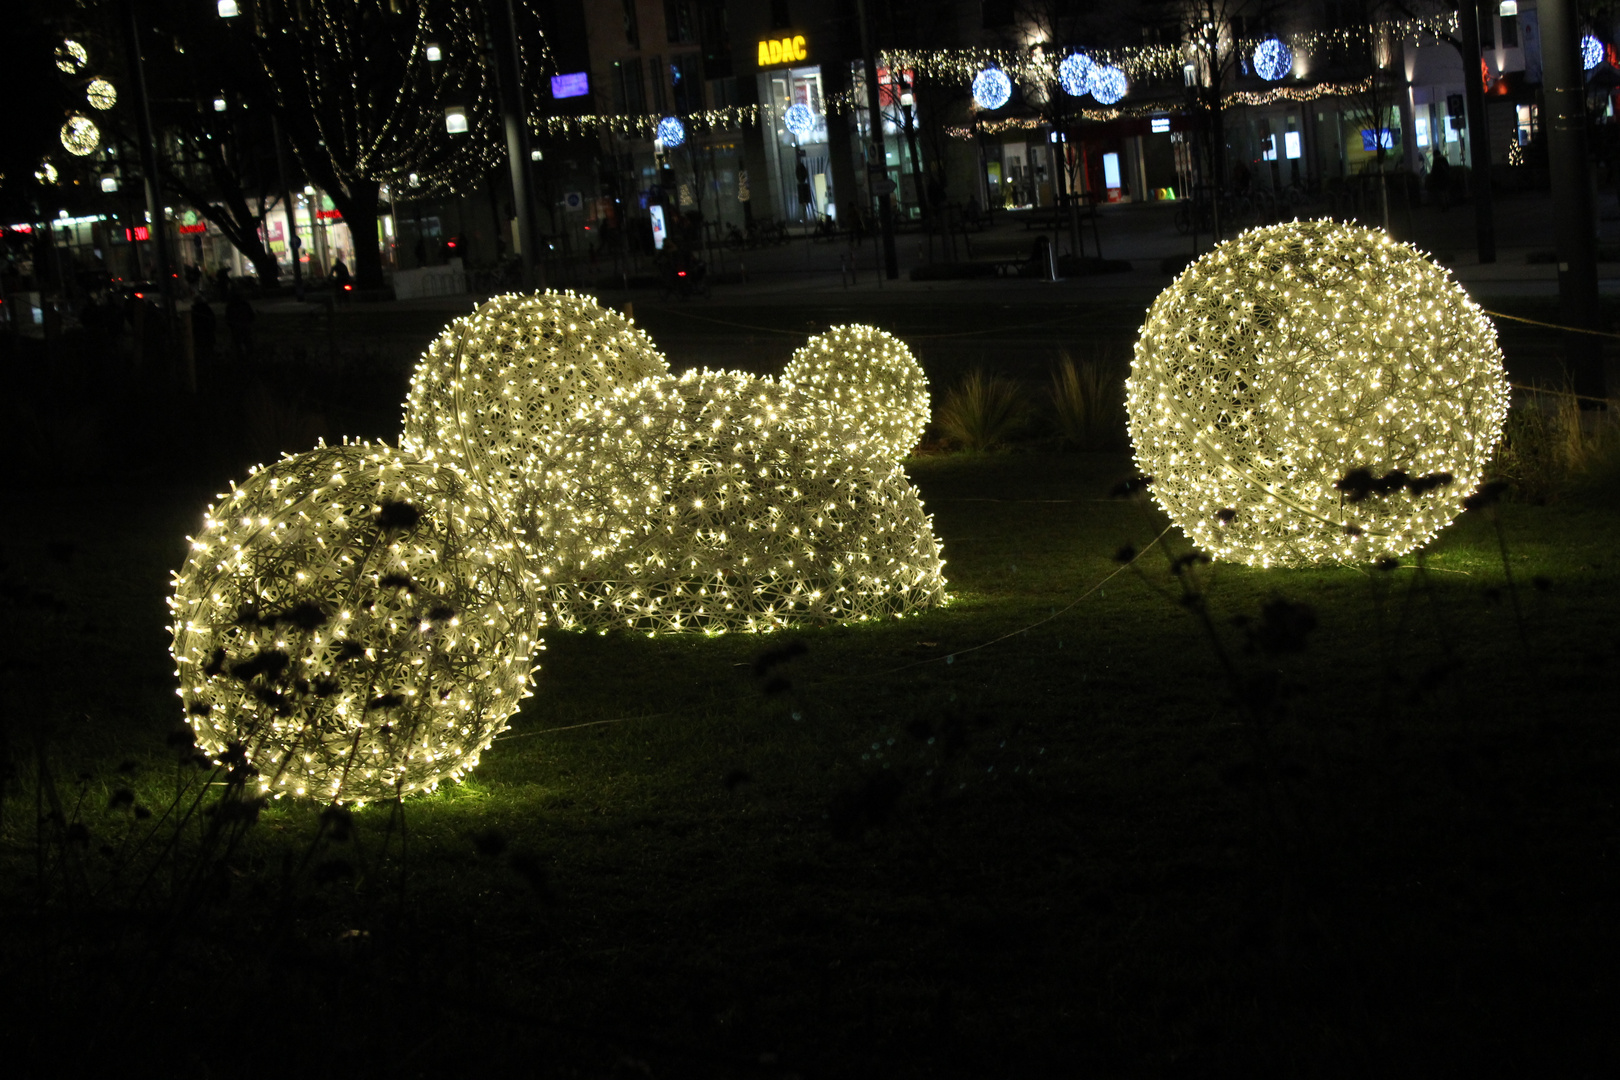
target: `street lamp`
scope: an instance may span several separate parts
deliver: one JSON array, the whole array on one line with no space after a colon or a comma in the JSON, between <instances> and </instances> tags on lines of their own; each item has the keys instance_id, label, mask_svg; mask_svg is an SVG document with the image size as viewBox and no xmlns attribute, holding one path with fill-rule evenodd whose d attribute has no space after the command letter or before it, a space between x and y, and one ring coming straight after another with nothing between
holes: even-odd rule
<instances>
[{"instance_id":1,"label":"street lamp","mask_svg":"<svg viewBox=\"0 0 1620 1080\"><path fill-rule=\"evenodd\" d=\"M431 63L439 63L442 59L442 51L440 45L434 41L430 41L426 44L425 51L425 56L427 61Z\"/></svg>"},{"instance_id":2,"label":"street lamp","mask_svg":"<svg viewBox=\"0 0 1620 1080\"><path fill-rule=\"evenodd\" d=\"M219 17L226 19L237 17L240 13L239 7L236 0L218 0L217 5L217 10Z\"/></svg>"},{"instance_id":3,"label":"street lamp","mask_svg":"<svg viewBox=\"0 0 1620 1080\"><path fill-rule=\"evenodd\" d=\"M227 101L222 95L213 99L213 108L215 112L224 112L227 108Z\"/></svg>"},{"instance_id":4,"label":"street lamp","mask_svg":"<svg viewBox=\"0 0 1620 1080\"><path fill-rule=\"evenodd\" d=\"M447 132L453 135L464 134L469 130L465 107L457 105L445 107L445 124Z\"/></svg>"},{"instance_id":5,"label":"street lamp","mask_svg":"<svg viewBox=\"0 0 1620 1080\"><path fill-rule=\"evenodd\" d=\"M1518 13L1518 5L1516 0L1502 0L1499 6L1499 15L1503 18L1515 17Z\"/></svg>"}]
</instances>

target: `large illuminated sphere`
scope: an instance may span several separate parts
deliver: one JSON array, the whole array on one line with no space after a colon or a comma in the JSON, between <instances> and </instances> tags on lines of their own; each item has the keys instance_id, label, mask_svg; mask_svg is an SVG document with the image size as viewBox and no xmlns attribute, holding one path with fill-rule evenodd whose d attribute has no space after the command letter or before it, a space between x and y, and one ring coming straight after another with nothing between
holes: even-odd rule
<instances>
[{"instance_id":1,"label":"large illuminated sphere","mask_svg":"<svg viewBox=\"0 0 1620 1080\"><path fill-rule=\"evenodd\" d=\"M786 127L796 136L802 140L810 135L815 125L815 115L808 105L801 103L794 103L785 110L783 118Z\"/></svg>"},{"instance_id":2,"label":"large illuminated sphere","mask_svg":"<svg viewBox=\"0 0 1620 1080\"><path fill-rule=\"evenodd\" d=\"M1091 82L1091 92L1096 101L1105 105L1112 105L1123 99L1127 91L1127 79L1122 69L1114 66L1101 66L1093 75Z\"/></svg>"},{"instance_id":3,"label":"large illuminated sphere","mask_svg":"<svg viewBox=\"0 0 1620 1080\"><path fill-rule=\"evenodd\" d=\"M914 450L931 415L928 381L919 363L904 342L869 325L840 325L814 338L796 352L781 377L783 387L798 398L793 409L811 423L807 431L809 437L892 460L899 460Z\"/></svg>"},{"instance_id":4,"label":"large illuminated sphere","mask_svg":"<svg viewBox=\"0 0 1620 1080\"><path fill-rule=\"evenodd\" d=\"M1454 519L1477 484L1500 437L1509 392L1493 325L1443 267L1380 231L1323 220L1295 222L1251 230L1201 257L1155 299L1140 333L1127 389L1128 424L1138 463L1160 507L1208 554L1257 566L1357 563L1409 553ZM1339 483L1359 470L1383 489L1372 493Z\"/></svg>"},{"instance_id":5,"label":"large illuminated sphere","mask_svg":"<svg viewBox=\"0 0 1620 1080\"><path fill-rule=\"evenodd\" d=\"M475 488L499 509L531 570L540 574L555 562L572 563L616 542L613 537L625 527L615 512L613 485L598 475L582 498L577 485L593 478L589 462L563 460L567 452L556 444L557 435L617 389L648 376L668 374L667 360L628 318L581 294L548 292L495 297L468 316L456 319L429 348L415 369L405 409L402 449L427 460L446 463L465 473Z\"/></svg>"},{"instance_id":6,"label":"large illuminated sphere","mask_svg":"<svg viewBox=\"0 0 1620 1080\"><path fill-rule=\"evenodd\" d=\"M1605 55L1605 47L1599 39L1589 34L1582 37L1580 43L1583 67L1584 71L1592 71L1602 63Z\"/></svg>"},{"instance_id":7,"label":"large illuminated sphere","mask_svg":"<svg viewBox=\"0 0 1620 1080\"><path fill-rule=\"evenodd\" d=\"M60 131L60 140L65 149L75 156L86 156L93 152L100 143L99 130L95 124L85 116L73 115L65 122Z\"/></svg>"},{"instance_id":8,"label":"large illuminated sphere","mask_svg":"<svg viewBox=\"0 0 1620 1080\"><path fill-rule=\"evenodd\" d=\"M95 79L90 82L86 89L87 99L92 106L99 110L107 110L113 108L117 102L117 92L113 84L104 79Z\"/></svg>"},{"instance_id":9,"label":"large illuminated sphere","mask_svg":"<svg viewBox=\"0 0 1620 1080\"><path fill-rule=\"evenodd\" d=\"M601 444L626 448L617 481L621 489L642 491L641 529L613 555L545 592L549 613L558 623L600 630L625 629L650 633L768 631L791 625L851 622L907 614L945 601L939 545L919 497L896 460L848 450L834 440L813 437L817 422L794 414L789 396L771 380L733 372L695 371L676 378L649 379L605 402L592 437Z\"/></svg>"},{"instance_id":10,"label":"large illuminated sphere","mask_svg":"<svg viewBox=\"0 0 1620 1080\"><path fill-rule=\"evenodd\" d=\"M1293 65L1293 54L1288 45L1275 37L1260 42L1255 49L1252 58L1255 71L1260 77L1268 81L1277 81L1287 77Z\"/></svg>"},{"instance_id":11,"label":"large illuminated sphere","mask_svg":"<svg viewBox=\"0 0 1620 1080\"><path fill-rule=\"evenodd\" d=\"M982 109L989 110L999 109L1007 103L1010 98L1012 89L1010 79L1002 70L992 67L981 70L972 81L971 91L974 102Z\"/></svg>"},{"instance_id":12,"label":"large illuminated sphere","mask_svg":"<svg viewBox=\"0 0 1620 1080\"><path fill-rule=\"evenodd\" d=\"M408 458L385 445L320 447L259 469L209 509L170 599L181 697L201 750L223 762L240 747L262 793L361 803L429 789L470 769L527 694L540 617L515 569L505 532L456 472Z\"/></svg>"},{"instance_id":13,"label":"large illuminated sphere","mask_svg":"<svg viewBox=\"0 0 1620 1080\"><path fill-rule=\"evenodd\" d=\"M1060 62L1058 70L1060 84L1066 93L1072 96L1083 96L1091 91L1091 80L1098 67L1091 57L1078 53L1067 56Z\"/></svg>"},{"instance_id":14,"label":"large illuminated sphere","mask_svg":"<svg viewBox=\"0 0 1620 1080\"><path fill-rule=\"evenodd\" d=\"M686 138L686 131L683 123L678 117L666 116L659 121L656 128L656 137L667 148L677 147L683 144Z\"/></svg>"}]
</instances>

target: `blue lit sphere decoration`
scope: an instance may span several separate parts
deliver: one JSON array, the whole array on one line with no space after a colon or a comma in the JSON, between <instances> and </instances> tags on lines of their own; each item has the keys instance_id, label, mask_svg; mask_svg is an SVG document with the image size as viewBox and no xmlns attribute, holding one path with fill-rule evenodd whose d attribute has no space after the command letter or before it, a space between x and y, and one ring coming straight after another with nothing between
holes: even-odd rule
<instances>
[{"instance_id":1,"label":"blue lit sphere decoration","mask_svg":"<svg viewBox=\"0 0 1620 1080\"><path fill-rule=\"evenodd\" d=\"M1082 96L1091 92L1093 79L1098 68L1097 64L1091 57L1077 53L1066 57L1060 62L1058 70L1060 83L1065 92L1072 96Z\"/></svg>"},{"instance_id":2,"label":"blue lit sphere decoration","mask_svg":"<svg viewBox=\"0 0 1620 1080\"><path fill-rule=\"evenodd\" d=\"M1122 69L1114 66L1103 66L1098 69L1091 80L1091 93L1098 102L1105 105L1115 104L1123 98L1127 91L1127 79Z\"/></svg>"},{"instance_id":3,"label":"blue lit sphere decoration","mask_svg":"<svg viewBox=\"0 0 1620 1080\"><path fill-rule=\"evenodd\" d=\"M972 84L972 96L976 105L983 109L990 110L998 109L1003 106L1010 100L1012 89L1011 81L1005 73L998 68L991 67L981 70L975 77Z\"/></svg>"},{"instance_id":4,"label":"blue lit sphere decoration","mask_svg":"<svg viewBox=\"0 0 1620 1080\"><path fill-rule=\"evenodd\" d=\"M784 114L784 121L787 128L796 136L802 139L808 136L814 128L815 122L815 114L805 103L795 103L787 108Z\"/></svg>"},{"instance_id":5,"label":"blue lit sphere decoration","mask_svg":"<svg viewBox=\"0 0 1620 1080\"><path fill-rule=\"evenodd\" d=\"M1252 56L1255 73L1267 81L1277 81L1287 77L1293 65L1293 55L1289 46L1279 39L1271 38L1260 42Z\"/></svg>"},{"instance_id":6,"label":"blue lit sphere decoration","mask_svg":"<svg viewBox=\"0 0 1620 1080\"><path fill-rule=\"evenodd\" d=\"M686 132L684 125L680 119L673 116L666 116L659 121L656 130L656 137L666 147L676 147L685 142Z\"/></svg>"},{"instance_id":7,"label":"blue lit sphere decoration","mask_svg":"<svg viewBox=\"0 0 1620 1080\"><path fill-rule=\"evenodd\" d=\"M1591 71L1602 63L1606 52L1604 45L1597 37L1589 34L1583 36L1580 43L1583 67L1584 71Z\"/></svg>"}]
</instances>

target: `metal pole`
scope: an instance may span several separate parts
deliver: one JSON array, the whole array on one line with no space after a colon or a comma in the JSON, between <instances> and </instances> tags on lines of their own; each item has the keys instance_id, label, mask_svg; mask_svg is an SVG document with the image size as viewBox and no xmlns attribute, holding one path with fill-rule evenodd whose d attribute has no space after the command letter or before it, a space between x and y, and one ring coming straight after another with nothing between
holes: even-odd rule
<instances>
[{"instance_id":1,"label":"metal pole","mask_svg":"<svg viewBox=\"0 0 1620 1080\"><path fill-rule=\"evenodd\" d=\"M887 180L886 157L883 151L883 126L875 58L872 47L866 0L857 0L857 12L860 24L867 102L870 121L868 161L868 184L872 184L873 170L871 147L877 150L876 159L883 178ZM891 280L898 278L898 265L894 226L892 194L879 195L879 223L885 274Z\"/></svg>"},{"instance_id":2,"label":"metal pole","mask_svg":"<svg viewBox=\"0 0 1620 1080\"><path fill-rule=\"evenodd\" d=\"M172 331L175 323L175 311L172 285L173 277L158 183L157 157L140 45L135 0L125 0L124 28L129 56L144 182L144 188L150 222L149 234L155 245L160 280L159 285L168 326Z\"/></svg>"},{"instance_id":3,"label":"metal pole","mask_svg":"<svg viewBox=\"0 0 1620 1080\"><path fill-rule=\"evenodd\" d=\"M1479 262L1483 264L1496 262L1496 245L1493 213L1488 125L1483 97L1478 0L1466 0L1459 13L1463 42L1463 59L1465 96L1472 182L1471 191L1474 207Z\"/></svg>"},{"instance_id":4,"label":"metal pole","mask_svg":"<svg viewBox=\"0 0 1620 1080\"><path fill-rule=\"evenodd\" d=\"M301 252L302 242L297 230L296 211L287 182L284 142L281 136L279 121L273 111L271 115L272 136L276 151L276 165L281 199L287 223L288 235L287 244L291 257L295 298L301 301L304 297L304 291Z\"/></svg>"},{"instance_id":5,"label":"metal pole","mask_svg":"<svg viewBox=\"0 0 1620 1080\"><path fill-rule=\"evenodd\" d=\"M1579 54L1579 32L1573 0L1544 0L1540 7L1549 154L1562 317L1567 326L1599 329L1599 310L1596 268L1594 204L1588 158L1583 74ZM1566 364L1576 393L1599 398L1607 397L1601 350L1597 338L1585 333L1564 333Z\"/></svg>"},{"instance_id":6,"label":"metal pole","mask_svg":"<svg viewBox=\"0 0 1620 1080\"><path fill-rule=\"evenodd\" d=\"M502 84L504 121L522 270L522 286L526 292L537 288L536 269L528 177L529 146L522 76L523 69L512 0L507 0L501 7L500 28L507 41L496 46L498 76Z\"/></svg>"}]
</instances>

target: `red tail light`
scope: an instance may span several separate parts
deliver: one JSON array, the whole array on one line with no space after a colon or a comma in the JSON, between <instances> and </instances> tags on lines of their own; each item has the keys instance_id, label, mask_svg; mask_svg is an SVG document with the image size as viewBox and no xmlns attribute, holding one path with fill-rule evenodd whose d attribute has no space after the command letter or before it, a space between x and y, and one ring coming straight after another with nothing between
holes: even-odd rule
<instances>
[{"instance_id":1,"label":"red tail light","mask_svg":"<svg viewBox=\"0 0 1620 1080\"><path fill-rule=\"evenodd\" d=\"M344 291L352 291L353 287L352 284L345 284L343 287Z\"/></svg>"},{"instance_id":2,"label":"red tail light","mask_svg":"<svg viewBox=\"0 0 1620 1080\"><path fill-rule=\"evenodd\" d=\"M687 271L678 271L678 276L682 277L687 276Z\"/></svg>"}]
</instances>

